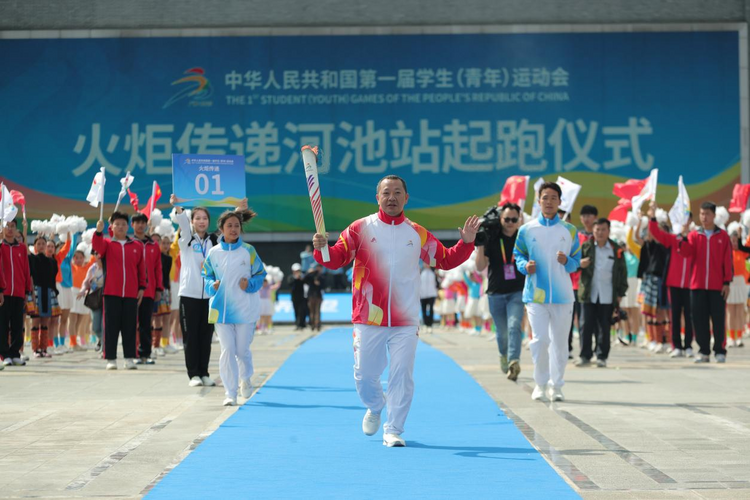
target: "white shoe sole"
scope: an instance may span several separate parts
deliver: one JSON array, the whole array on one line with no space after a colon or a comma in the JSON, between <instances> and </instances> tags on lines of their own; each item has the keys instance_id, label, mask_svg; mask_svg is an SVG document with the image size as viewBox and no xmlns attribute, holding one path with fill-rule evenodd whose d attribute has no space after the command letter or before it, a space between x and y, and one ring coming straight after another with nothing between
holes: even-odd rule
<instances>
[{"instance_id":1,"label":"white shoe sole","mask_svg":"<svg viewBox=\"0 0 750 500\"><path fill-rule=\"evenodd\" d=\"M405 447L405 443L401 442L395 442L389 443L385 441L383 441L383 445L387 447Z\"/></svg>"}]
</instances>

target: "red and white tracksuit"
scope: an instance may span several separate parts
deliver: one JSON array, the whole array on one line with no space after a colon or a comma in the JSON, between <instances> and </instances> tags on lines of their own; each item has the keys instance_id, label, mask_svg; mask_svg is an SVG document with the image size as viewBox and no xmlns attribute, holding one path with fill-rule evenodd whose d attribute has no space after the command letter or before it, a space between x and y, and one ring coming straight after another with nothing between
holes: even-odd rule
<instances>
[{"instance_id":1,"label":"red and white tracksuit","mask_svg":"<svg viewBox=\"0 0 750 500\"><path fill-rule=\"evenodd\" d=\"M330 261L325 263L319 250L314 251L315 261L330 269L339 269L354 260L352 287L354 335L354 376L358 393L364 404L374 413L379 413L384 406L388 406L388 417L384 426L385 433L401 434L412 401L414 388L413 371L420 314L420 276L419 261L440 269L451 269L463 263L472 254L474 243L466 244L461 241L451 248L445 248L440 241L425 229L401 215L392 218L381 210L376 214L357 220L344 230L335 245L329 249ZM388 363L387 352L391 355L387 395L383 393L379 378Z\"/></svg>"}]
</instances>

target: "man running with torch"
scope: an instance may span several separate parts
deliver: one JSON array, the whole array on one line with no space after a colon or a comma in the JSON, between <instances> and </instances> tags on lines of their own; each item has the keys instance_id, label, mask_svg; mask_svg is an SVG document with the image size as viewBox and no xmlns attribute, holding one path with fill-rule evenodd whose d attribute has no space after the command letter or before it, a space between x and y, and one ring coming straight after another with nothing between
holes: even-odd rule
<instances>
[{"instance_id":1,"label":"man running with torch","mask_svg":"<svg viewBox=\"0 0 750 500\"><path fill-rule=\"evenodd\" d=\"M451 269L463 263L473 252L476 233L479 228L479 220L474 214L467 219L464 228L458 228L461 238L455 246L447 248L429 232L404 216L403 209L409 198L405 181L398 176L388 175L379 182L376 189L376 197L379 207L378 212L356 221L343 231L335 245L329 248L326 234L318 233L313 237L314 255L317 262L330 269L335 269L345 266L354 260L352 291L353 297L354 349L354 375L357 391L367 410L362 423L363 433L373 436L379 428L381 411L387 406L387 417L384 426L383 445L390 447L406 446L401 436L412 401L414 389L413 372L420 314L419 288L420 284L419 260L430 266L442 269ZM390 352L390 366L387 393L383 393L380 377L388 362ZM322 252L328 250L331 259L325 263Z\"/></svg>"}]
</instances>

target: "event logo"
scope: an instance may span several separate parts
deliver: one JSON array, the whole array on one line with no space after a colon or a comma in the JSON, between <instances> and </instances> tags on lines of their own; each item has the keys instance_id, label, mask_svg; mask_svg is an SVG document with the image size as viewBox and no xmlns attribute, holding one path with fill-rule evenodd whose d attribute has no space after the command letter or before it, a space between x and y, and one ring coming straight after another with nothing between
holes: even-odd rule
<instances>
[{"instance_id":1,"label":"event logo","mask_svg":"<svg viewBox=\"0 0 750 500\"><path fill-rule=\"evenodd\" d=\"M209 80L205 76L205 72L203 68L195 67L184 72L185 76L171 83L172 86L177 85L183 85L180 90L176 93L164 104L162 109L165 109L178 101L185 99L189 99L189 106L212 106L212 101L207 100L213 95L213 88Z\"/></svg>"}]
</instances>

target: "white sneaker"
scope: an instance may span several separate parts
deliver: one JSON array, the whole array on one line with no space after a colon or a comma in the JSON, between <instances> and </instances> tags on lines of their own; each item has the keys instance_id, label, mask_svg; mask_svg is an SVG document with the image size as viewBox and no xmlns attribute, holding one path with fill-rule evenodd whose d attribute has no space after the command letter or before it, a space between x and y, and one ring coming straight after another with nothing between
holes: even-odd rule
<instances>
[{"instance_id":1,"label":"white sneaker","mask_svg":"<svg viewBox=\"0 0 750 500\"><path fill-rule=\"evenodd\" d=\"M694 363L709 363L711 358L707 355L699 354L699 355L695 357Z\"/></svg>"},{"instance_id":2,"label":"white sneaker","mask_svg":"<svg viewBox=\"0 0 750 500\"><path fill-rule=\"evenodd\" d=\"M685 351L681 349L677 348L675 348L670 355L671 358L685 357Z\"/></svg>"},{"instance_id":3,"label":"white sneaker","mask_svg":"<svg viewBox=\"0 0 750 500\"><path fill-rule=\"evenodd\" d=\"M160 347L157 347L154 351L158 356L163 357L166 355L165 349Z\"/></svg>"},{"instance_id":4,"label":"white sneaker","mask_svg":"<svg viewBox=\"0 0 750 500\"><path fill-rule=\"evenodd\" d=\"M550 387L548 391L550 401L561 402L565 399L563 394L561 388L558 388Z\"/></svg>"},{"instance_id":5,"label":"white sneaker","mask_svg":"<svg viewBox=\"0 0 750 500\"><path fill-rule=\"evenodd\" d=\"M744 347L744 344L742 339L740 338L738 339L736 339L736 347Z\"/></svg>"},{"instance_id":6,"label":"white sneaker","mask_svg":"<svg viewBox=\"0 0 750 500\"><path fill-rule=\"evenodd\" d=\"M716 354L716 362L719 363L725 363L726 361L726 355L724 354Z\"/></svg>"},{"instance_id":7,"label":"white sneaker","mask_svg":"<svg viewBox=\"0 0 750 500\"><path fill-rule=\"evenodd\" d=\"M108 361L106 365L106 370L117 370L117 365L115 361L113 360L109 361Z\"/></svg>"},{"instance_id":8,"label":"white sneaker","mask_svg":"<svg viewBox=\"0 0 750 500\"><path fill-rule=\"evenodd\" d=\"M244 398L249 398L252 394L253 387L250 379L249 378L240 382L240 395Z\"/></svg>"},{"instance_id":9,"label":"white sneaker","mask_svg":"<svg viewBox=\"0 0 750 500\"><path fill-rule=\"evenodd\" d=\"M150 357L152 359L158 359L158 353L156 348L153 348Z\"/></svg>"},{"instance_id":10,"label":"white sneaker","mask_svg":"<svg viewBox=\"0 0 750 500\"><path fill-rule=\"evenodd\" d=\"M212 378L205 376L204 377L200 377L203 386L206 386L211 387L216 386L216 384Z\"/></svg>"},{"instance_id":11,"label":"white sneaker","mask_svg":"<svg viewBox=\"0 0 750 500\"><path fill-rule=\"evenodd\" d=\"M231 398L227 397L223 402L223 406L236 406L237 402L236 403L236 398Z\"/></svg>"},{"instance_id":12,"label":"white sneaker","mask_svg":"<svg viewBox=\"0 0 750 500\"><path fill-rule=\"evenodd\" d=\"M178 349L173 346L170 344L169 344L162 349L165 354L174 354L178 352Z\"/></svg>"},{"instance_id":13,"label":"white sneaker","mask_svg":"<svg viewBox=\"0 0 750 500\"><path fill-rule=\"evenodd\" d=\"M538 401L543 399L545 391L544 390L541 386L537 385L536 385L533 391L531 396L532 400Z\"/></svg>"},{"instance_id":14,"label":"white sneaker","mask_svg":"<svg viewBox=\"0 0 750 500\"><path fill-rule=\"evenodd\" d=\"M735 340L731 338L727 338L726 341L726 347L729 348L735 347Z\"/></svg>"},{"instance_id":15,"label":"white sneaker","mask_svg":"<svg viewBox=\"0 0 750 500\"><path fill-rule=\"evenodd\" d=\"M13 358L12 360L12 364L15 366L24 366L26 365L26 361L25 361L21 358Z\"/></svg>"},{"instance_id":16,"label":"white sneaker","mask_svg":"<svg viewBox=\"0 0 750 500\"><path fill-rule=\"evenodd\" d=\"M12 366L13 363L11 358L5 358L4 360L3 358L2 364L5 366Z\"/></svg>"},{"instance_id":17,"label":"white sneaker","mask_svg":"<svg viewBox=\"0 0 750 500\"><path fill-rule=\"evenodd\" d=\"M398 434L394 434L386 433L383 437L383 445L389 447L405 447L405 441Z\"/></svg>"},{"instance_id":18,"label":"white sneaker","mask_svg":"<svg viewBox=\"0 0 750 500\"><path fill-rule=\"evenodd\" d=\"M189 384L190 387L199 387L204 385L202 380L199 376L195 376L190 379Z\"/></svg>"},{"instance_id":19,"label":"white sneaker","mask_svg":"<svg viewBox=\"0 0 750 500\"><path fill-rule=\"evenodd\" d=\"M184 345L183 343L179 343L174 346L177 352L182 351L184 351Z\"/></svg>"},{"instance_id":20,"label":"white sneaker","mask_svg":"<svg viewBox=\"0 0 750 500\"><path fill-rule=\"evenodd\" d=\"M690 358L694 357L694 352L692 348L687 348L685 351L685 353L686 357Z\"/></svg>"},{"instance_id":21,"label":"white sneaker","mask_svg":"<svg viewBox=\"0 0 750 500\"><path fill-rule=\"evenodd\" d=\"M381 417L379 413L373 413L368 409L363 419L362 424L362 429L365 435L370 436L376 434L379 428L380 424Z\"/></svg>"},{"instance_id":22,"label":"white sneaker","mask_svg":"<svg viewBox=\"0 0 750 500\"><path fill-rule=\"evenodd\" d=\"M124 365L124 369L129 370L134 370L138 369L133 359L129 358L127 360L126 358Z\"/></svg>"}]
</instances>

